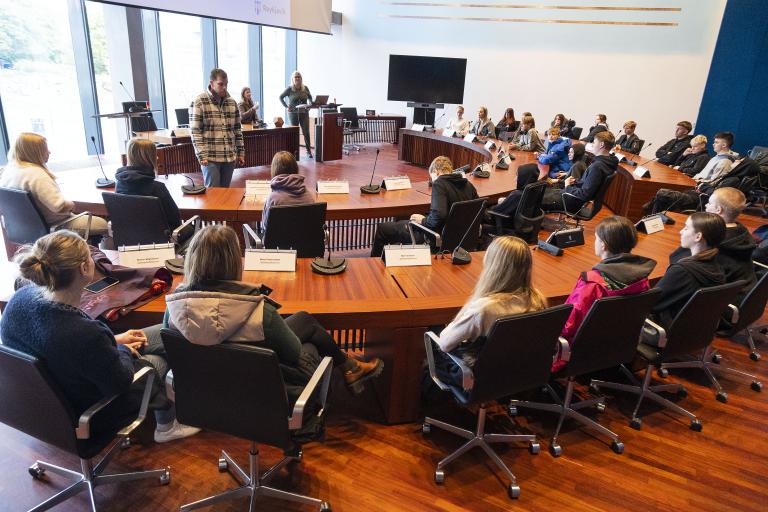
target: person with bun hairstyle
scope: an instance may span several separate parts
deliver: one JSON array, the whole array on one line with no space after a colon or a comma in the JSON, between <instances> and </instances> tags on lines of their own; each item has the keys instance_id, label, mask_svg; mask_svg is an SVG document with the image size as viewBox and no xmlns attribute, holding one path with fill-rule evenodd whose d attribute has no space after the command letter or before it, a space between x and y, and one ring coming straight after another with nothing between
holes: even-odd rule
<instances>
[{"instance_id":1,"label":"person with bun hairstyle","mask_svg":"<svg viewBox=\"0 0 768 512\"><path fill-rule=\"evenodd\" d=\"M84 287L94 279L95 265L86 242L72 231L61 230L42 237L32 245L24 247L15 257L22 277L31 283L20 288L10 300L0 320L0 336L6 346L36 357L42 361L64 394L77 416L102 399L116 395L122 395L93 418L92 429L96 432L110 432L118 430L134 419L140 404L145 383L132 384L134 373L141 367L151 365L157 370L157 384L152 403L157 423L154 438L156 442L165 442L194 435L199 429L179 424L175 417L175 409L164 393L163 383L168 367L164 360L162 343L150 341L143 330L131 330L115 336L103 322L91 318L79 308Z\"/></svg>"}]
</instances>

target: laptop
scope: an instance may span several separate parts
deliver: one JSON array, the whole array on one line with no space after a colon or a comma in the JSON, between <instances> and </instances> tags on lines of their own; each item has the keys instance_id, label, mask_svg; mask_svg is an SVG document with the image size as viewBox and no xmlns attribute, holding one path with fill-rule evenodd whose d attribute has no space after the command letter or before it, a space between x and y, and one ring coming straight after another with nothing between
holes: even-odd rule
<instances>
[{"instance_id":1,"label":"laptop","mask_svg":"<svg viewBox=\"0 0 768 512\"><path fill-rule=\"evenodd\" d=\"M313 103L314 105L319 106L325 105L328 103L329 95L317 95L314 102Z\"/></svg>"}]
</instances>

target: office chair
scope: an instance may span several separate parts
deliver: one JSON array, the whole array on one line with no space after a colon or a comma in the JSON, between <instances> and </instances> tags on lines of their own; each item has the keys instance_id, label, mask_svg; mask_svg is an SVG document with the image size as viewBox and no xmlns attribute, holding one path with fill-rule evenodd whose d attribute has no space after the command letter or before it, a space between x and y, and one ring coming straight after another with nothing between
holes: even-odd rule
<instances>
[{"instance_id":1,"label":"office chair","mask_svg":"<svg viewBox=\"0 0 768 512\"><path fill-rule=\"evenodd\" d=\"M658 391L676 392L681 399L688 395L683 385L677 384L650 385L653 368L661 368L663 363L686 355L693 352L705 350L712 341L723 311L744 286L744 280L733 283L700 289L686 303L666 329L647 318L637 353L648 362L642 385L625 366L621 366L622 371L632 383L632 385L608 382L593 379L589 387L596 392L603 388L618 390L638 394L638 401L634 409L630 423L631 427L639 430L642 425L642 419L638 414L641 403L646 397L664 407L687 417L691 420L690 428L695 431L701 431L702 423L694 414L659 395Z\"/></svg>"},{"instance_id":2,"label":"office chair","mask_svg":"<svg viewBox=\"0 0 768 512\"><path fill-rule=\"evenodd\" d=\"M568 202L581 201L571 194L564 191L561 197L563 206L562 209L551 210L550 213L558 213L561 221L565 219L571 219L576 221L576 226L579 226L582 221L590 221L599 213L602 208L605 196L613 180L616 176L618 172L614 172L606 177L591 200L581 204L577 210L572 204L569 208Z\"/></svg>"},{"instance_id":3,"label":"office chair","mask_svg":"<svg viewBox=\"0 0 768 512\"><path fill-rule=\"evenodd\" d=\"M412 220L407 226L410 234L412 244L417 244L413 229L414 227L424 232L425 236L429 238L434 249L438 253L451 253L461 242L461 247L468 251L476 251L479 242L481 217L480 213L485 208L485 199L481 198L472 200L453 202L440 234Z\"/></svg>"},{"instance_id":4,"label":"office chair","mask_svg":"<svg viewBox=\"0 0 768 512\"><path fill-rule=\"evenodd\" d=\"M637 154L639 154L642 150L646 141L642 139L638 139L638 149Z\"/></svg>"},{"instance_id":5,"label":"office chair","mask_svg":"<svg viewBox=\"0 0 768 512\"><path fill-rule=\"evenodd\" d=\"M147 111L145 115L138 117L130 117L130 129L132 133L150 131L156 131L157 127L151 112ZM122 102L123 111L124 113L133 112L141 112L148 109L148 103L145 101L133 101L131 102Z\"/></svg>"},{"instance_id":6,"label":"office chair","mask_svg":"<svg viewBox=\"0 0 768 512\"><path fill-rule=\"evenodd\" d=\"M524 407L553 412L559 414L558 424L550 443L550 453L555 457L561 456L562 449L557 440L565 418L574 419L583 425L612 438L611 449L618 454L623 453L624 445L616 434L599 423L581 414L578 410L593 406L601 413L605 408L605 401L603 397L573 402L573 394L576 377L617 366L631 361L636 351L638 337L645 319L661 294L661 290L653 289L643 293L632 295L608 297L595 301L578 329L570 345L565 341L562 345L561 359L568 361L567 366L551 377L568 379L564 398L560 398L551 386L547 384L547 390L556 403L539 403L516 400L510 402L509 409L510 415L517 415L517 408Z\"/></svg>"},{"instance_id":7,"label":"office chair","mask_svg":"<svg viewBox=\"0 0 768 512\"><path fill-rule=\"evenodd\" d=\"M759 361L761 356L756 347L754 339L754 334L766 339L765 326L755 326L762 316L768 301L768 267L758 262L752 262L763 271L757 282L750 291L746 294L738 305L730 304L725 318L717 335L730 338L742 332L746 332L748 345L750 350L749 357L754 361ZM711 353L714 361L719 362L721 358L716 350Z\"/></svg>"},{"instance_id":8,"label":"office chair","mask_svg":"<svg viewBox=\"0 0 768 512\"><path fill-rule=\"evenodd\" d=\"M270 207L267 220L267 225L257 234L244 223L244 236L247 249L259 248L274 249L293 249L297 251L297 257L301 258L324 257L326 235L325 226L325 217L328 203L319 203L277 206Z\"/></svg>"},{"instance_id":9,"label":"office chair","mask_svg":"<svg viewBox=\"0 0 768 512\"><path fill-rule=\"evenodd\" d=\"M250 441L249 466L247 471L242 468L223 450L218 462L220 471L228 471L242 486L183 506L182 512L244 497L250 497L250 510L254 510L256 498L263 496L318 506L321 511L330 511L328 504L317 499L269 487L264 485L289 462L302 460L301 442L298 438L312 422L322 421L332 370L332 358L324 357L294 405L290 406L279 360L274 352L254 345L227 343L209 346L191 344L176 330L162 329L161 334L171 370L166 376L168 397L174 397L178 420L186 424L233 436ZM269 470L260 474L258 443L282 449L287 455Z\"/></svg>"},{"instance_id":10,"label":"office chair","mask_svg":"<svg viewBox=\"0 0 768 512\"><path fill-rule=\"evenodd\" d=\"M177 121L177 126L181 128L182 127L189 127L189 108L177 108L173 110L175 110L175 114Z\"/></svg>"},{"instance_id":11,"label":"office chair","mask_svg":"<svg viewBox=\"0 0 768 512\"><path fill-rule=\"evenodd\" d=\"M584 127L580 127L574 126L571 131L572 135L571 139L579 140L581 137L582 132Z\"/></svg>"},{"instance_id":12,"label":"office chair","mask_svg":"<svg viewBox=\"0 0 768 512\"><path fill-rule=\"evenodd\" d=\"M470 369L461 357L453 353L445 353L462 372L462 383L461 387L442 381L438 375L435 360L435 351L441 351L437 344L438 336L431 332L426 332L424 340L430 376L439 389L451 392L457 402L464 406L479 405L479 409L475 431L467 430L426 416L422 429L424 434L430 433L433 426L469 440L457 450L438 462L435 474L436 483L443 484L445 476L444 467L474 447L480 447L507 476L511 482L507 490L511 499L519 498L520 490L514 475L489 445L495 443L529 442L529 451L534 455L540 451L535 435L485 434L486 407L490 403L508 395L542 386L547 382L558 337L572 309L572 305L561 305L541 311L505 317L497 320L493 325L488 336L480 349L474 366Z\"/></svg>"},{"instance_id":13,"label":"office chair","mask_svg":"<svg viewBox=\"0 0 768 512\"><path fill-rule=\"evenodd\" d=\"M357 112L356 107L341 107L340 112L342 113L344 125L343 133L345 140L349 140L357 133L367 132L367 129L359 126L359 118ZM363 148L360 145L346 142L342 147L345 153L348 154L350 150L359 151Z\"/></svg>"},{"instance_id":14,"label":"office chair","mask_svg":"<svg viewBox=\"0 0 768 512\"><path fill-rule=\"evenodd\" d=\"M96 511L94 488L98 486L147 478L157 478L162 485L170 483L170 468L114 474L103 474L118 447L127 448L130 444L130 435L145 419L151 394L154 372L153 368L145 367L134 374L133 382L145 381L140 409L135 417L124 418L122 430L95 432L91 430L91 423L101 410L108 406L117 396L106 398L93 405L78 418L59 387L47 371L44 363L35 357L0 344L0 420L5 424L39 440L59 448L79 458L81 468L79 472L38 460L29 469L30 476L41 481L47 472L71 478L75 481L64 489L31 510L38 512L47 510L82 492L89 493L90 510ZM94 464L93 459L102 452L107 448L101 460Z\"/></svg>"},{"instance_id":15,"label":"office chair","mask_svg":"<svg viewBox=\"0 0 768 512\"><path fill-rule=\"evenodd\" d=\"M541 207L544 194L548 184L543 180L526 185L516 211L513 216L497 212L490 208L486 212L495 220L496 235L500 236L510 234L521 238L530 244L537 242L539 233L545 214Z\"/></svg>"}]
</instances>

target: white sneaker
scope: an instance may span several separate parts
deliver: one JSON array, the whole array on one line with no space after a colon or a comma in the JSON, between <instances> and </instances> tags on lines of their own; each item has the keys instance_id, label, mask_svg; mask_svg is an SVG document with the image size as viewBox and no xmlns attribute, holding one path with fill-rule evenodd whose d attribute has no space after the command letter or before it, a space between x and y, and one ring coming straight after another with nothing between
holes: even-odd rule
<instances>
[{"instance_id":1,"label":"white sneaker","mask_svg":"<svg viewBox=\"0 0 768 512\"><path fill-rule=\"evenodd\" d=\"M174 420L172 427L165 431L159 431L156 429L154 433L154 441L157 443L163 443L180 439L192 436L200 432L199 428L189 426L181 424L176 420Z\"/></svg>"}]
</instances>

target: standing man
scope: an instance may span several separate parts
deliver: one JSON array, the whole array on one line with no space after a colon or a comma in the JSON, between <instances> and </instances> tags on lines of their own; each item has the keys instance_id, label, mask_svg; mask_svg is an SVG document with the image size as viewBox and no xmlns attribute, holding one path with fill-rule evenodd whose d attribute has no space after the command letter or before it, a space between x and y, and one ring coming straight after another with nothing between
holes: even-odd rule
<instances>
[{"instance_id":1,"label":"standing man","mask_svg":"<svg viewBox=\"0 0 768 512\"><path fill-rule=\"evenodd\" d=\"M190 118L190 128L196 155L200 163L206 187L229 187L236 163L243 167L245 154L240 115L237 103L227 92L228 79L225 70L215 68L210 73L208 90L197 96L194 101Z\"/></svg>"}]
</instances>

